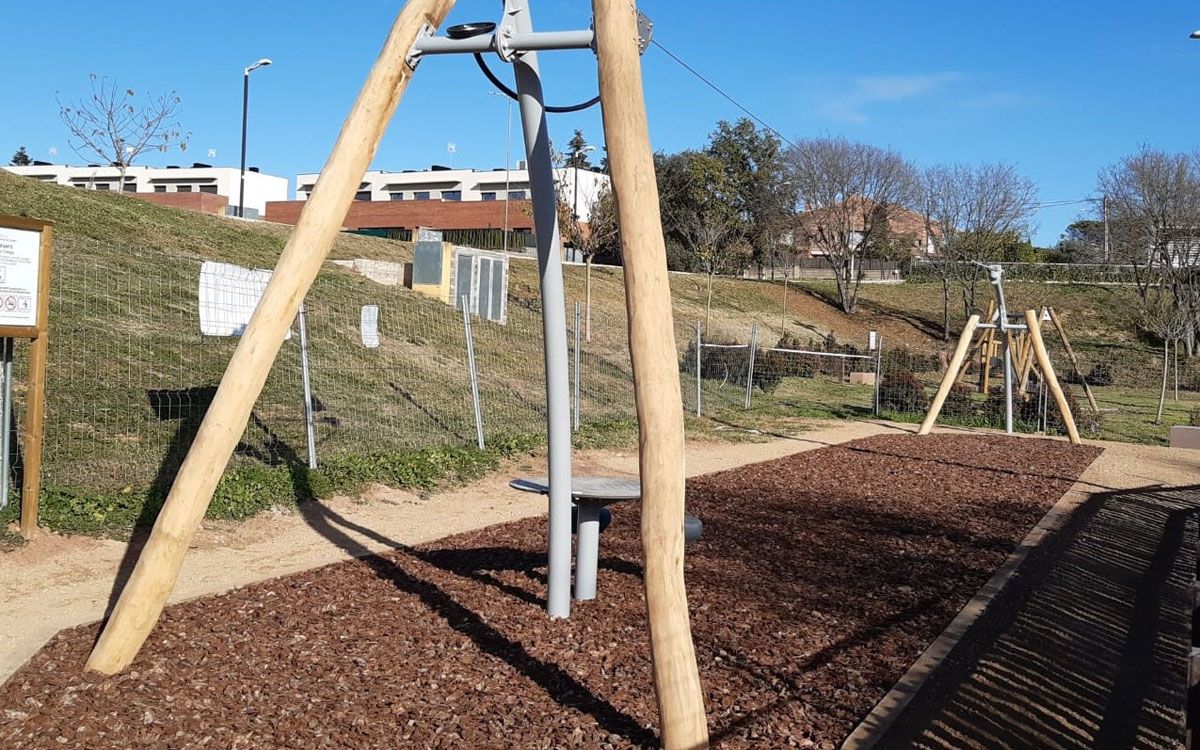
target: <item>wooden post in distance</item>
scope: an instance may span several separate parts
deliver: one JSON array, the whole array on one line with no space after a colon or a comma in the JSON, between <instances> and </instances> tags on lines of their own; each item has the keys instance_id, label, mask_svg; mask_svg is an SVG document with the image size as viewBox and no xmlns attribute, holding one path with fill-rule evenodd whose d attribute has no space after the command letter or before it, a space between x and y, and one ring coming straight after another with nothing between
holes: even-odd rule
<instances>
[{"instance_id":1,"label":"wooden post in distance","mask_svg":"<svg viewBox=\"0 0 1200 750\"><path fill-rule=\"evenodd\" d=\"M604 130L623 249L630 350L639 428L639 466L642 489L642 538L645 592L648 614L655 689L660 716L660 734L665 750L697 750L709 746L706 719L691 633L684 578L684 428L664 239L644 101L638 42L636 8L632 0L592 0Z\"/></svg>"},{"instance_id":2,"label":"wooden post in distance","mask_svg":"<svg viewBox=\"0 0 1200 750\"><path fill-rule=\"evenodd\" d=\"M1047 385L1054 397L1065 426L1071 443L1080 444L1081 442L1073 415L1064 393L1059 383L1041 335L1037 311L1032 309L1025 312L1026 321L1037 361Z\"/></svg>"},{"instance_id":3,"label":"wooden post in distance","mask_svg":"<svg viewBox=\"0 0 1200 750\"><path fill-rule=\"evenodd\" d=\"M227 367L219 387L133 571L87 662L87 668L110 675L129 666L157 621L176 580L187 548L246 424L283 341L285 333L325 259L389 121L413 73L406 59L423 27L439 27L455 0L409 0L397 17L382 50L346 120L328 160Z\"/></svg>"},{"instance_id":4,"label":"wooden post in distance","mask_svg":"<svg viewBox=\"0 0 1200 750\"><path fill-rule=\"evenodd\" d=\"M1072 366L1075 375L1083 387L1085 394L1093 413L1099 413L1099 409L1092 391L1081 369L1064 327L1052 306L1048 311L1052 322L1064 345L1069 360Z\"/></svg>"},{"instance_id":5,"label":"wooden post in distance","mask_svg":"<svg viewBox=\"0 0 1200 750\"><path fill-rule=\"evenodd\" d=\"M967 320L954 353L948 366L929 410L918 431L918 435L926 435L930 433L949 393L957 378L958 373L970 348L971 342L980 320L980 315L974 314Z\"/></svg>"}]
</instances>

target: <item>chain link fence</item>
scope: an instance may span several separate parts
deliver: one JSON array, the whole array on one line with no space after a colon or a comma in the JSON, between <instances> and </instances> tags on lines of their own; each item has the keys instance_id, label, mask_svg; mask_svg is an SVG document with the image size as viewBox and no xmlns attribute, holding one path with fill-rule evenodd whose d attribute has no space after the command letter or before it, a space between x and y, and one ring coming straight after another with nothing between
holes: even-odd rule
<instances>
[{"instance_id":1,"label":"chain link fence","mask_svg":"<svg viewBox=\"0 0 1200 750\"><path fill-rule=\"evenodd\" d=\"M165 492L192 441L238 339L201 335L198 287L202 262L194 257L151 257L148 249L115 256L108 248L84 247L57 259L54 270L43 484L108 492L147 488ZM399 286L375 282L347 268L328 263L306 299L307 343L317 460L446 445L473 445L478 437L462 311ZM674 320L683 409L720 429L786 430L791 420L811 417L921 419L946 365L945 353L841 341L801 326L778 311L726 310L697 322L694 307ZM1162 444L1168 424L1186 424L1200 405L1200 361L1137 342L1106 345L1074 341L1078 375L1052 331L1046 334L1056 369L1071 391L1081 428L1087 435ZM509 291L506 323L473 318L472 332L484 440L544 432L546 416L540 300ZM598 306L589 312L572 298L568 312L573 408L579 426L633 419L635 412L624 311ZM273 465L305 463L308 448L299 336L293 334L284 343L237 450L234 461ZM1003 427L1000 366L976 356L944 408L945 422ZM1055 431L1053 411L1033 373L1017 400L1018 429ZM377 307L378 345L367 346L362 331L364 305ZM1165 361L1168 378L1162 417L1157 416ZM17 343L17 382L24 382L22 343ZM1097 405L1092 409L1081 385L1087 380ZM24 394L19 385L14 398L19 411Z\"/></svg>"}]
</instances>

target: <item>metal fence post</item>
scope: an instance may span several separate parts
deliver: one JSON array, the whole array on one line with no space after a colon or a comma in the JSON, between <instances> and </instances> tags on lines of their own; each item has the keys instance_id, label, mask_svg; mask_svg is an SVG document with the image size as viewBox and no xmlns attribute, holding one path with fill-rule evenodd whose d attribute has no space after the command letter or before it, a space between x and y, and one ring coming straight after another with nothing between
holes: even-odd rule
<instances>
[{"instance_id":1,"label":"metal fence post","mask_svg":"<svg viewBox=\"0 0 1200 750\"><path fill-rule=\"evenodd\" d=\"M297 317L301 363L301 370L306 428L308 463L310 469L317 469L317 455L310 371L308 352L308 342L305 304L302 300L298 308Z\"/></svg>"},{"instance_id":2,"label":"metal fence post","mask_svg":"<svg viewBox=\"0 0 1200 750\"><path fill-rule=\"evenodd\" d=\"M5 337L0 343L0 353L3 359L2 409L0 409L0 419L4 420L0 431L0 450L2 454L0 460L0 508L6 507L9 501L12 419L12 389L13 357L14 339Z\"/></svg>"},{"instance_id":3,"label":"metal fence post","mask_svg":"<svg viewBox=\"0 0 1200 750\"><path fill-rule=\"evenodd\" d=\"M701 372L702 350L702 341L701 324L698 319L695 324L695 342L696 400L695 412L697 417L701 417L702 407L702 376Z\"/></svg>"},{"instance_id":4,"label":"metal fence post","mask_svg":"<svg viewBox=\"0 0 1200 750\"><path fill-rule=\"evenodd\" d=\"M485 445L475 355L470 315L469 297L465 295L462 298L462 304L465 338L468 358L471 392L478 447L482 449Z\"/></svg>"},{"instance_id":5,"label":"metal fence post","mask_svg":"<svg viewBox=\"0 0 1200 750\"><path fill-rule=\"evenodd\" d=\"M749 345L748 358L748 363L746 387L744 409L749 410L751 405L756 349L757 325L752 325Z\"/></svg>"},{"instance_id":6,"label":"metal fence post","mask_svg":"<svg viewBox=\"0 0 1200 750\"><path fill-rule=\"evenodd\" d=\"M580 423L581 366L581 303L576 301L574 311L574 339L573 344L574 374L573 430L578 431Z\"/></svg>"},{"instance_id":7,"label":"metal fence post","mask_svg":"<svg viewBox=\"0 0 1200 750\"><path fill-rule=\"evenodd\" d=\"M880 416L881 412L881 387L882 369L881 365L882 359L882 336L876 336L876 356L874 386L874 412L876 416Z\"/></svg>"}]
</instances>

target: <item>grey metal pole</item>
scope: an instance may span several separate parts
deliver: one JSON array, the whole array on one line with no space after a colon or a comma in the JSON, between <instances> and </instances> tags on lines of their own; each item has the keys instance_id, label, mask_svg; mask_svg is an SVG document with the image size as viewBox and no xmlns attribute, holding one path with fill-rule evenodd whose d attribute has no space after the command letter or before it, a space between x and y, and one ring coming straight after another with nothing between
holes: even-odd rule
<instances>
[{"instance_id":1,"label":"grey metal pole","mask_svg":"<svg viewBox=\"0 0 1200 750\"><path fill-rule=\"evenodd\" d=\"M756 349L757 325L752 325L748 354L748 364L745 396L744 409L748 410L751 406Z\"/></svg>"},{"instance_id":2,"label":"grey metal pole","mask_svg":"<svg viewBox=\"0 0 1200 750\"><path fill-rule=\"evenodd\" d=\"M696 378L696 396L695 413L697 417L701 417L702 413L702 376L701 372L702 350L702 340L701 325L700 321L696 321L695 328L695 350L696 360L695 364Z\"/></svg>"},{"instance_id":3,"label":"grey metal pole","mask_svg":"<svg viewBox=\"0 0 1200 750\"><path fill-rule=\"evenodd\" d=\"M5 338L0 344L0 354L3 358L3 388L2 393L3 403L0 409L0 419L4 420L0 430L0 450L2 454L0 458L0 508L6 508L9 500L11 449L13 348L15 341L11 338Z\"/></svg>"},{"instance_id":4,"label":"grey metal pole","mask_svg":"<svg viewBox=\"0 0 1200 750\"><path fill-rule=\"evenodd\" d=\"M306 319L306 305L301 301L298 310L297 317L301 362L301 369L308 454L308 467L313 470L318 467L313 406L308 349L308 341Z\"/></svg>"},{"instance_id":5,"label":"grey metal pole","mask_svg":"<svg viewBox=\"0 0 1200 750\"><path fill-rule=\"evenodd\" d=\"M566 332L566 314L556 196L544 102L536 52L527 52L513 62L527 157L539 267L539 278L542 303L547 405L548 442L549 516L547 611L551 617L569 617L571 604L571 484L572 480L570 402ZM527 3L522 0L510 0L507 7L520 33L533 31Z\"/></svg>"},{"instance_id":6,"label":"grey metal pole","mask_svg":"<svg viewBox=\"0 0 1200 750\"><path fill-rule=\"evenodd\" d=\"M1005 402L1006 432L1011 435L1014 431L1013 422L1013 371L1011 353L1008 336L1004 334L1004 330L1002 325L1002 335L1004 335L1004 354L1003 358L1004 374Z\"/></svg>"},{"instance_id":7,"label":"grey metal pole","mask_svg":"<svg viewBox=\"0 0 1200 750\"><path fill-rule=\"evenodd\" d=\"M573 352L574 364L574 389L573 412L573 430L578 431L580 423L581 366L581 303L576 302L574 309Z\"/></svg>"},{"instance_id":8,"label":"grey metal pole","mask_svg":"<svg viewBox=\"0 0 1200 750\"><path fill-rule=\"evenodd\" d=\"M244 203L245 187L248 117L248 105L250 70L244 69L241 147L241 153L239 187L239 194L237 212L238 218L244 218Z\"/></svg>"},{"instance_id":9,"label":"grey metal pole","mask_svg":"<svg viewBox=\"0 0 1200 750\"><path fill-rule=\"evenodd\" d=\"M469 296L465 295L461 298L463 312L464 332L467 354L474 419L477 437L477 445L481 450L485 447L484 431L482 417L477 375L477 370L470 314Z\"/></svg>"},{"instance_id":10,"label":"grey metal pole","mask_svg":"<svg viewBox=\"0 0 1200 750\"><path fill-rule=\"evenodd\" d=\"M874 391L873 395L874 401L874 414L878 417L881 413L881 402L880 398L881 388L881 379L882 373L881 369L882 353L882 336L877 334L876 341L876 354L874 386Z\"/></svg>"}]
</instances>

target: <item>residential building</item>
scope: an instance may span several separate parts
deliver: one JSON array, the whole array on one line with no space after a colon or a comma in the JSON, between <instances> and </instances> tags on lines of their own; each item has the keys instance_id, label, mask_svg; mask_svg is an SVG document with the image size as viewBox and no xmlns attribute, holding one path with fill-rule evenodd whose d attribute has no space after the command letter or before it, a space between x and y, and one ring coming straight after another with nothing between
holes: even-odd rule
<instances>
[{"instance_id":1,"label":"residential building","mask_svg":"<svg viewBox=\"0 0 1200 750\"><path fill-rule=\"evenodd\" d=\"M400 172L370 171L365 174L356 197L359 201L374 202L433 201L454 202L527 200L531 197L528 171L522 161L516 169L477 170L473 169L454 169L436 165L425 171L405 170ZM589 220L591 208L604 188L610 184L608 175L588 169L568 167L553 170L561 202L574 208L574 212L584 223ZM296 197L300 202L308 199L320 174L299 174L297 178Z\"/></svg>"},{"instance_id":2,"label":"residential building","mask_svg":"<svg viewBox=\"0 0 1200 750\"><path fill-rule=\"evenodd\" d=\"M923 258L935 254L936 226L929 228L924 215L898 205L882 205L862 196L855 196L835 206L809 210L797 214L792 235L792 244L796 258L821 258L827 254L819 239L824 233L848 233L848 246L856 247L863 241L868 221L886 221L885 231L880 233L877 228L873 230L877 235L882 234L900 250L906 251L914 258Z\"/></svg>"},{"instance_id":3,"label":"residential building","mask_svg":"<svg viewBox=\"0 0 1200 750\"><path fill-rule=\"evenodd\" d=\"M123 186L119 167L97 165L73 166L34 161L34 165L2 167L13 173L47 182L84 189L122 192L158 203L208 212L236 215L239 199L240 169L236 167L219 167L198 163L189 167L171 166L164 167L132 166L126 168ZM245 175L245 217L256 218L264 214L268 202L286 200L288 196L288 179L260 173L256 168L250 168Z\"/></svg>"}]
</instances>

